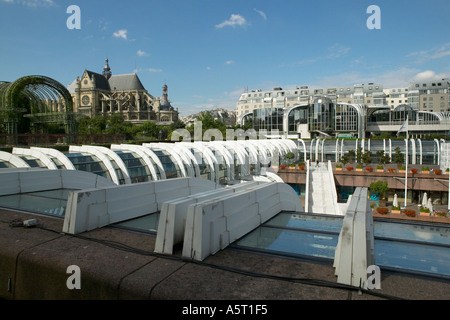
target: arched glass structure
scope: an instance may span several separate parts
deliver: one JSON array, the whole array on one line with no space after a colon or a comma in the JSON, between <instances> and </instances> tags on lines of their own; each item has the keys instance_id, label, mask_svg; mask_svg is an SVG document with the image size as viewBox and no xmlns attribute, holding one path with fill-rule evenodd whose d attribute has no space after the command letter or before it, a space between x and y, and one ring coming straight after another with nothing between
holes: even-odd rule
<instances>
[{"instance_id":1,"label":"arched glass structure","mask_svg":"<svg viewBox=\"0 0 450 320\"><path fill-rule=\"evenodd\" d=\"M294 161L299 162L309 160L340 162L341 157L352 152L356 154L358 150L371 152L371 163L378 163L380 155L376 152L381 151L393 161L397 149L403 156L406 151L406 139L393 140L389 139L380 140L362 139L323 139L318 138L310 140L270 139L198 142L156 143L140 145L112 145L110 149L96 146L71 146L66 154L51 148L14 148L12 153L0 152L0 168L40 168L84 171L94 173L107 179L118 185L185 177L196 177L206 179L221 184L233 184L242 180L252 180L255 176L273 179L267 175L267 169L271 167L276 168L288 162L286 155L291 152L295 155ZM445 140L434 140L408 139L408 164L440 165L440 147Z\"/></svg>"}]
</instances>

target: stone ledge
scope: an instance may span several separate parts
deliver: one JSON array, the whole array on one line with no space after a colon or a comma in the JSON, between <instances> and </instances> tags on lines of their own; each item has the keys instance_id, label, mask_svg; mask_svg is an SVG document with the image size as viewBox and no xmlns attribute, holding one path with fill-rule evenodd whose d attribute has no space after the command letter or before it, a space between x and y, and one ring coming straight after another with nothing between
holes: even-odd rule
<instances>
[{"instance_id":1,"label":"stone ledge","mask_svg":"<svg viewBox=\"0 0 450 320\"><path fill-rule=\"evenodd\" d=\"M80 235L89 239L57 233L39 228L10 227L8 223L16 219L37 218L43 227L54 230L62 230L62 220L16 212L0 210L0 266L0 299L79 300L155 299L198 300L304 300L379 299L369 294L359 295L355 292L329 287L321 287L290 281L264 278L232 272L225 268L236 268L244 271L295 278L318 279L336 283L336 278L331 265L270 255L265 255L231 249L226 249L206 259L206 263L217 265L224 268L213 268L201 263L193 263L183 260L144 254L106 245L104 241L108 241L113 245L120 244L149 252L153 251L156 236L125 231L114 228L97 229ZM450 281L419 278L403 274L382 273L380 293L410 299L447 299L450 291ZM69 290L66 286L66 282L70 275L65 272L69 265L79 265L81 272L81 290ZM10 280L10 291L5 290Z\"/></svg>"}]
</instances>

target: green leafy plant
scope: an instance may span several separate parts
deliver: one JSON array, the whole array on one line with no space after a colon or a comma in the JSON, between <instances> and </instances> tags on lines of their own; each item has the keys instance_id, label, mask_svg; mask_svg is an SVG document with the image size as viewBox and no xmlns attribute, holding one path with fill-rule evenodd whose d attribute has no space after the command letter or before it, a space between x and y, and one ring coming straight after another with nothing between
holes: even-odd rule
<instances>
[{"instance_id":1,"label":"green leafy plant","mask_svg":"<svg viewBox=\"0 0 450 320\"><path fill-rule=\"evenodd\" d=\"M393 156L393 162L396 163L403 163L404 161L404 156L401 151L399 147L396 147L395 150L395 152Z\"/></svg>"},{"instance_id":2,"label":"green leafy plant","mask_svg":"<svg viewBox=\"0 0 450 320\"><path fill-rule=\"evenodd\" d=\"M404 208L403 213L406 215L410 217L415 217L416 214L415 210L411 209L405 209Z\"/></svg>"},{"instance_id":3,"label":"green leafy plant","mask_svg":"<svg viewBox=\"0 0 450 320\"><path fill-rule=\"evenodd\" d=\"M388 186L388 182L386 181L375 181L377 182L372 182L369 187L372 193L377 194L379 194L383 199L385 198L385 194L391 189Z\"/></svg>"},{"instance_id":4,"label":"green leafy plant","mask_svg":"<svg viewBox=\"0 0 450 320\"><path fill-rule=\"evenodd\" d=\"M377 213L383 214L387 214L389 211L390 210L386 207L378 207L376 210Z\"/></svg>"},{"instance_id":5,"label":"green leafy plant","mask_svg":"<svg viewBox=\"0 0 450 320\"><path fill-rule=\"evenodd\" d=\"M438 216L442 217L446 217L447 215L448 214L444 211L435 211L435 214Z\"/></svg>"},{"instance_id":6,"label":"green leafy plant","mask_svg":"<svg viewBox=\"0 0 450 320\"><path fill-rule=\"evenodd\" d=\"M399 211L400 210L400 206L393 206L392 205L391 210L398 210Z\"/></svg>"}]
</instances>

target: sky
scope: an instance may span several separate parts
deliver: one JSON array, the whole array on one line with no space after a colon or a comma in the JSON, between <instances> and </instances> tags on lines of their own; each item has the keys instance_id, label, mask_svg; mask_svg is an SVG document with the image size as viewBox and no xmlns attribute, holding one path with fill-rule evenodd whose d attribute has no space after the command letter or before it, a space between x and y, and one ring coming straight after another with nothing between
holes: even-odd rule
<instances>
[{"instance_id":1,"label":"sky","mask_svg":"<svg viewBox=\"0 0 450 320\"><path fill-rule=\"evenodd\" d=\"M385 88L406 87L412 81L426 81L450 77L450 8L448 0L339 0L318 0L314 1L294 0L145 0L0 0L0 81L13 81L25 75L43 75L53 78L66 86L83 73L85 69L101 73L107 57L113 74L136 73L149 93L157 97L161 97L163 84L167 84L170 103L184 116L215 108L234 110L240 95L248 90L271 90L276 87L288 89L306 85L310 87L343 86L372 82L382 84ZM79 15L68 9L72 4L79 7ZM377 6L379 11L367 10L371 5ZM80 28L68 28L77 22Z\"/></svg>"}]
</instances>

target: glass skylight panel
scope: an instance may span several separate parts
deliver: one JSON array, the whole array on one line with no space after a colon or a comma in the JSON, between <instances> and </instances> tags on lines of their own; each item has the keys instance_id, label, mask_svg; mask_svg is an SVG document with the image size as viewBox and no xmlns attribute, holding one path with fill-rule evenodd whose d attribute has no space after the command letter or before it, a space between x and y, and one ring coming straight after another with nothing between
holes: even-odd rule
<instances>
[{"instance_id":1,"label":"glass skylight panel","mask_svg":"<svg viewBox=\"0 0 450 320\"><path fill-rule=\"evenodd\" d=\"M51 215L60 217L64 217L67 201L69 191L73 191L66 189L59 189L57 190L51 190L19 194L0 196L0 207L36 213Z\"/></svg>"}]
</instances>

